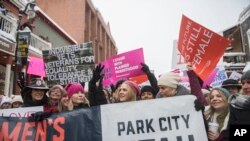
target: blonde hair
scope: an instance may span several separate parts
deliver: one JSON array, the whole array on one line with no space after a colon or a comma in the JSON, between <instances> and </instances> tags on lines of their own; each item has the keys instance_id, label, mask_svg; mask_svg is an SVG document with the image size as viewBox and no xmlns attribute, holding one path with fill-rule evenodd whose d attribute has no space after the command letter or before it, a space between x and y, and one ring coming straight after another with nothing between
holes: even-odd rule
<instances>
[{"instance_id":1,"label":"blonde hair","mask_svg":"<svg viewBox=\"0 0 250 141\"><path fill-rule=\"evenodd\" d=\"M129 100L132 101L136 101L136 95L137 95L135 91L128 85L129 86L128 93L129 94L131 99Z\"/></svg>"},{"instance_id":2,"label":"blonde hair","mask_svg":"<svg viewBox=\"0 0 250 141\"><path fill-rule=\"evenodd\" d=\"M136 101L136 95L137 95L135 91L133 89L129 84L124 83L123 82L121 86L124 84L127 86L128 90L127 92L129 96L129 100L127 101ZM120 86L118 94L120 92L121 88Z\"/></svg>"},{"instance_id":3,"label":"blonde hair","mask_svg":"<svg viewBox=\"0 0 250 141\"><path fill-rule=\"evenodd\" d=\"M59 101L58 106L57 108L59 112L66 111L64 110L71 111L74 109L74 106L72 102L71 98L69 98L69 103L68 107L66 107L63 105L61 100L63 99L61 98L68 97L67 94L68 93L64 93ZM89 108L90 106L90 102L89 101L86 97L86 94L84 97L84 103L83 104L88 106Z\"/></svg>"},{"instance_id":4,"label":"blonde hair","mask_svg":"<svg viewBox=\"0 0 250 141\"><path fill-rule=\"evenodd\" d=\"M225 108L227 109L225 110L220 114L216 117L216 119L219 125L218 131L221 132L221 130L223 127L225 119L229 112L229 108ZM206 121L207 120L208 122L212 117L213 114L214 116L215 111L212 107L210 108L211 110L207 112L205 112L205 117L207 117Z\"/></svg>"},{"instance_id":5,"label":"blonde hair","mask_svg":"<svg viewBox=\"0 0 250 141\"><path fill-rule=\"evenodd\" d=\"M211 94L214 90L218 91L221 96L222 94L222 98L225 103L227 106L225 110L223 110L223 112L216 117L216 119L219 125L218 131L220 132L223 127L223 126L225 119L229 112L229 108L227 100L227 97L225 95L220 89L215 88L212 90L211 91L209 95L209 99L211 102ZM205 116L208 117L207 120L210 120L212 117L213 114L214 116L215 110L212 106L210 106L210 110L207 112L205 112Z\"/></svg>"}]
</instances>

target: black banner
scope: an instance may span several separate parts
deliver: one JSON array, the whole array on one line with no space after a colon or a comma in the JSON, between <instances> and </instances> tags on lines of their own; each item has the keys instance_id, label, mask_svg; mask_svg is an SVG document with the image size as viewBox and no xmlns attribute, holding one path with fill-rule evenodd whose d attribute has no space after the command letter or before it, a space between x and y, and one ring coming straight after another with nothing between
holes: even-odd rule
<instances>
[{"instance_id":1,"label":"black banner","mask_svg":"<svg viewBox=\"0 0 250 141\"><path fill-rule=\"evenodd\" d=\"M71 112L66 112L55 114L48 118L40 122L35 122L32 117L26 118L0 117L0 141L5 140L4 141L8 140L17 141L29 140L36 141L82 141L84 140L89 141L101 141L102 139L101 123L100 106L93 107L84 109L75 110Z\"/></svg>"},{"instance_id":2,"label":"black banner","mask_svg":"<svg viewBox=\"0 0 250 141\"><path fill-rule=\"evenodd\" d=\"M203 119L201 111L197 112L194 107L193 102L196 97L189 95L191 96L184 96L169 98L165 98L135 102L128 102L113 104L109 104L82 109L74 110L70 112L66 112L54 114L42 121L36 123L32 117L27 118L5 117L0 118L0 141L4 140L21 141L76 141L153 141L208 141Z\"/></svg>"}]
</instances>

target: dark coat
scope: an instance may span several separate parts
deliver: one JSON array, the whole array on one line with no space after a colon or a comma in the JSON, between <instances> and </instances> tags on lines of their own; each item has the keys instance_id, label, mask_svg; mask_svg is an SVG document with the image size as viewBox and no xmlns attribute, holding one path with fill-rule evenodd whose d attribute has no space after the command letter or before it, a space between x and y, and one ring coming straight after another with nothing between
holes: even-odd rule
<instances>
[{"instance_id":1,"label":"dark coat","mask_svg":"<svg viewBox=\"0 0 250 141\"><path fill-rule=\"evenodd\" d=\"M230 108L230 113L229 124L250 124L250 107L247 106L248 108L234 106L234 104L232 104L232 101L238 98L239 98L239 96L235 96L233 95L229 98Z\"/></svg>"}]
</instances>

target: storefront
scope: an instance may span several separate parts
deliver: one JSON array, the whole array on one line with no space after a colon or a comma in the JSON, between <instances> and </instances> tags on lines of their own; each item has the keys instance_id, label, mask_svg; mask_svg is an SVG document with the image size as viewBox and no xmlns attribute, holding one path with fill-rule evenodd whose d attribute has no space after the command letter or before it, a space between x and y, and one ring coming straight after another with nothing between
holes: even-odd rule
<instances>
[{"instance_id":1,"label":"storefront","mask_svg":"<svg viewBox=\"0 0 250 141\"><path fill-rule=\"evenodd\" d=\"M6 38L1 35L0 38L0 58L1 56L0 63L0 94L3 95L10 95L11 93L12 87L10 86L13 86L11 81L9 81L14 79L10 79L13 77L13 72L11 71L13 59L15 48L15 43Z\"/></svg>"}]
</instances>

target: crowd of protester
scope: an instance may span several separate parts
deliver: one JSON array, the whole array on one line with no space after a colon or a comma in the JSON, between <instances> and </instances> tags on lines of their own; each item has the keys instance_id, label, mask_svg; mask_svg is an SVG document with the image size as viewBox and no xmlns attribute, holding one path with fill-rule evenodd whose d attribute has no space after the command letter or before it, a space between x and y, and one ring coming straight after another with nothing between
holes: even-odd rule
<instances>
[{"instance_id":1,"label":"crowd of protester","mask_svg":"<svg viewBox=\"0 0 250 141\"><path fill-rule=\"evenodd\" d=\"M198 98L194 102L195 108L197 111L201 110L204 117L204 123L206 128L208 139L212 141L226 141L229 137L229 129L231 124L250 124L250 70L244 72L240 80L229 79L223 82L221 87L212 88L207 86L203 86L203 82L192 69L192 64L187 62L187 74L189 78L190 86L190 90L180 84L180 75L173 72L163 74L157 79L146 64L142 63L142 70L148 77L150 84L140 87L132 81L124 79L120 80L108 88L104 88L102 83L103 79L102 71L104 66L98 64L93 71L93 75L88 86L88 91L85 91L85 83L76 83L76 82L68 84L65 86L55 85L50 88L46 85L45 81L40 78L34 79L26 86L24 81L17 81L21 89L21 95L14 95L10 97L4 96L1 97L0 108L5 109L23 107L40 106L44 106L44 111L42 112L34 113L35 117L48 116L50 114L75 110L81 108L86 108L99 105L106 104L152 99L186 95L194 95Z\"/></svg>"}]
</instances>

